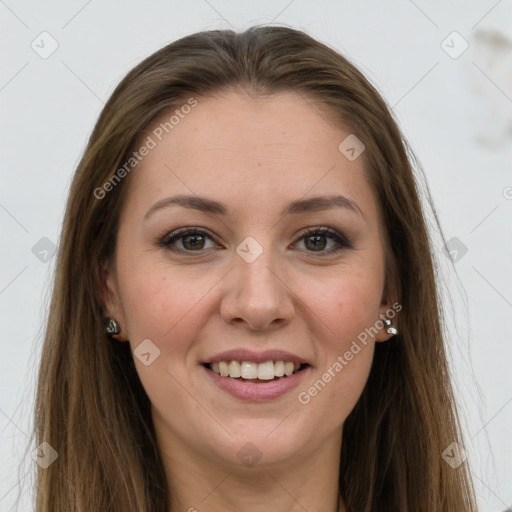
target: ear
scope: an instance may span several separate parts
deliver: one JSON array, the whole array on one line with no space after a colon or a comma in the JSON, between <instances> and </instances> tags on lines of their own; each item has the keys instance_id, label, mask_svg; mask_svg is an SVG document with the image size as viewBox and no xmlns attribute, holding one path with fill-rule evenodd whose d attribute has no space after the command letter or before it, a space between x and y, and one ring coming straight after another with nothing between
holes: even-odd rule
<instances>
[{"instance_id":1,"label":"ear","mask_svg":"<svg viewBox=\"0 0 512 512\"><path fill-rule=\"evenodd\" d=\"M99 269L98 282L98 291L101 301L103 309L103 316L106 317L112 316L118 323L120 327L120 333L111 337L122 342L128 341L125 319L124 313L120 296L116 272L112 267L111 262L104 260L100 263Z\"/></svg>"},{"instance_id":2,"label":"ear","mask_svg":"<svg viewBox=\"0 0 512 512\"><path fill-rule=\"evenodd\" d=\"M402 306L398 300L398 292L397 294L398 285L395 278L387 278L380 307L379 308L379 319L376 323L376 327L380 329L375 338L375 342L384 342L396 335L392 333L388 333L388 328L391 327L397 328L397 323L398 313L402 310ZM386 326L383 321L383 320L387 319L391 321L391 325Z\"/></svg>"}]
</instances>

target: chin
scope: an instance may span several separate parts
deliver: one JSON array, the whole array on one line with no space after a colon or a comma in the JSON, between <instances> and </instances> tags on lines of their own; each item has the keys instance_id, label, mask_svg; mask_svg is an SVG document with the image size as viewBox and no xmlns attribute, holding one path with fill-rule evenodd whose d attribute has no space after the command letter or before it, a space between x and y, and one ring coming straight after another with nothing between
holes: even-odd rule
<instances>
[{"instance_id":1,"label":"chin","mask_svg":"<svg viewBox=\"0 0 512 512\"><path fill-rule=\"evenodd\" d=\"M297 421L283 421L286 415L270 419L254 419L240 420L227 426L225 434L211 448L224 463L231 466L235 466L239 469L244 467L251 468L257 467L261 469L281 466L302 459L313 453L322 442L324 436L320 434L320 425L312 426L299 425Z\"/></svg>"}]
</instances>

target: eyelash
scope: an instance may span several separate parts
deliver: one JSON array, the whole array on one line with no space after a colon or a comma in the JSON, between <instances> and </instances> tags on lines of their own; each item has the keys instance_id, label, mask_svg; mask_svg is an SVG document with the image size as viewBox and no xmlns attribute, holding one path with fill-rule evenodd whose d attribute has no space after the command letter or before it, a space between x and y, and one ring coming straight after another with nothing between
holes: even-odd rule
<instances>
[{"instance_id":1,"label":"eyelash","mask_svg":"<svg viewBox=\"0 0 512 512\"><path fill-rule=\"evenodd\" d=\"M337 243L338 247L332 248L328 250L317 251L305 251L315 255L329 255L337 253L347 249L353 249L352 243L345 237L336 231L326 226L321 226L301 233L297 242L309 237L317 235L326 235ZM215 241L210 232L202 228L188 228L181 228L165 235L157 244L161 247L166 248L175 252L187 254L200 253L206 249L200 249L196 251L172 248L171 245L178 240L189 235L203 235Z\"/></svg>"}]
</instances>

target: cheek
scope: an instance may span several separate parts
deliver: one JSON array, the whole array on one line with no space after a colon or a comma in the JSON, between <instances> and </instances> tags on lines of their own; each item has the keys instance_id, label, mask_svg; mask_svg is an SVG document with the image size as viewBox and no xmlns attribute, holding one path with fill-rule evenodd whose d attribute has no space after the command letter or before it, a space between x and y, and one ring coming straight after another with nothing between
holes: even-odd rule
<instances>
[{"instance_id":1,"label":"cheek","mask_svg":"<svg viewBox=\"0 0 512 512\"><path fill-rule=\"evenodd\" d=\"M174 407L182 408L187 407L192 414L197 404L183 393L182 383L193 365L191 348L195 340L200 339L205 312L203 306L205 297L216 282L209 277L194 280L183 277L185 273L175 269L171 271L167 266L156 263L145 265L141 262L137 265L125 267L122 291L127 328L137 370L142 383L152 402L159 410L166 410L171 396ZM156 352L158 356L147 366L137 356L139 343L149 339L157 347Z\"/></svg>"},{"instance_id":2,"label":"cheek","mask_svg":"<svg viewBox=\"0 0 512 512\"><path fill-rule=\"evenodd\" d=\"M327 435L343 424L359 399L368 379L373 359L374 349L374 342L365 329L372 325L370 320L374 315L369 315L362 302L354 302L350 308L345 302L345 311L340 307L333 312L331 321L332 331L329 337L324 337L321 341L322 346L319 352L319 365L314 368L314 377L298 391L297 400L304 408L305 412L317 417L324 418L319 428Z\"/></svg>"},{"instance_id":3,"label":"cheek","mask_svg":"<svg viewBox=\"0 0 512 512\"><path fill-rule=\"evenodd\" d=\"M185 278L186 272L179 269L170 269L164 264L152 262L149 258L147 264L126 265L122 275L120 271L120 280L123 284L121 292L123 299L125 313L128 330L133 339L152 336L159 340L169 334L190 318L190 314L214 285L214 281L204 275L201 279Z\"/></svg>"},{"instance_id":4,"label":"cheek","mask_svg":"<svg viewBox=\"0 0 512 512\"><path fill-rule=\"evenodd\" d=\"M331 349L338 351L346 351L353 340L373 326L379 318L379 308L382 297L382 277L375 264L372 271L365 274L358 273L352 268L335 276L330 276L324 280L313 280L304 283L303 292L304 301L314 314L317 319L318 332L316 337L320 340L324 340Z\"/></svg>"},{"instance_id":5,"label":"cheek","mask_svg":"<svg viewBox=\"0 0 512 512\"><path fill-rule=\"evenodd\" d=\"M299 390L298 401L309 410L326 418L324 428L331 429L343 422L356 404L366 383L372 364L374 349L375 324L379 318L378 313L381 300L381 278L378 266L374 264L373 271L364 274L356 272L354 268L324 282L322 287L318 282L305 283L303 296L315 319L316 331L314 337L317 341L317 352L319 364L315 371L315 379Z\"/></svg>"},{"instance_id":6,"label":"cheek","mask_svg":"<svg viewBox=\"0 0 512 512\"><path fill-rule=\"evenodd\" d=\"M359 399L367 381L371 366L374 350L374 345L370 343L366 345L361 344L350 347L345 351L333 357L325 367L321 369L309 387L301 389L297 397L299 402L307 413L323 419L320 428L324 430L326 435L338 428L344 423Z\"/></svg>"}]
</instances>

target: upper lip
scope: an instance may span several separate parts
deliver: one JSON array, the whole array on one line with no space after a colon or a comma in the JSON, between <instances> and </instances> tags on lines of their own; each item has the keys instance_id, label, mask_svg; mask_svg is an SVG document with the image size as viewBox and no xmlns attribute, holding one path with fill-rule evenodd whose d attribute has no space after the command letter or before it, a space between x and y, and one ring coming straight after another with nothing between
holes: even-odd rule
<instances>
[{"instance_id":1,"label":"upper lip","mask_svg":"<svg viewBox=\"0 0 512 512\"><path fill-rule=\"evenodd\" d=\"M201 364L212 363L224 361L247 361L259 363L270 361L278 361L291 362L301 364L310 364L307 360L295 354L283 350L271 349L259 352L252 351L247 349L240 348L222 352L202 361Z\"/></svg>"}]
</instances>

